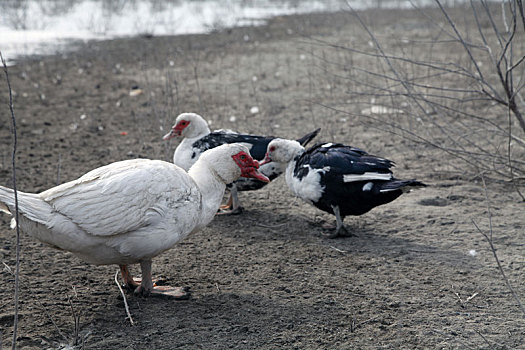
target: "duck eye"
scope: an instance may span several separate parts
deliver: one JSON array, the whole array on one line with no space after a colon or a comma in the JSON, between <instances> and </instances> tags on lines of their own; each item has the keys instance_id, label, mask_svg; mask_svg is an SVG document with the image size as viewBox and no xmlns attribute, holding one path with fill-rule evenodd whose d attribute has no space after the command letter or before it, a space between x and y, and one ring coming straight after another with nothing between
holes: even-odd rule
<instances>
[{"instance_id":1,"label":"duck eye","mask_svg":"<svg viewBox=\"0 0 525 350\"><path fill-rule=\"evenodd\" d=\"M270 148L270 152L271 152L275 151L275 147L273 146L271 147Z\"/></svg>"},{"instance_id":2,"label":"duck eye","mask_svg":"<svg viewBox=\"0 0 525 350\"><path fill-rule=\"evenodd\" d=\"M245 160L246 159L246 155L241 155L240 158L241 160Z\"/></svg>"}]
</instances>

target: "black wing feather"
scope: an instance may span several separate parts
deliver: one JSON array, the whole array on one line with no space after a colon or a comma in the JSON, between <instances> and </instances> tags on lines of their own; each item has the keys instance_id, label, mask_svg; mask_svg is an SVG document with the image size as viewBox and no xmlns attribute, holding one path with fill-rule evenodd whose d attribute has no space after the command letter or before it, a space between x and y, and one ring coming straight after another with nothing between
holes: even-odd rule
<instances>
[{"instance_id":1,"label":"black wing feather","mask_svg":"<svg viewBox=\"0 0 525 350\"><path fill-rule=\"evenodd\" d=\"M327 143L317 143L303 154L297 162L295 172L298 177L304 172L304 165L310 165L312 168L319 169L326 167L330 167L330 173L342 175L347 174L362 174L366 172L391 173L391 169L394 165L393 161L371 155L364 151L358 148L341 144L331 144L326 147Z\"/></svg>"},{"instance_id":2,"label":"black wing feather","mask_svg":"<svg viewBox=\"0 0 525 350\"><path fill-rule=\"evenodd\" d=\"M202 152L219 146L223 144L240 143L247 143L252 145L250 152L251 156L255 159L260 160L264 159L267 146L275 137L268 136L270 137L245 134L232 133L221 131L215 131L198 140L193 143L193 147L202 150Z\"/></svg>"},{"instance_id":3,"label":"black wing feather","mask_svg":"<svg viewBox=\"0 0 525 350\"><path fill-rule=\"evenodd\" d=\"M228 132L221 130L216 130L198 140L193 143L193 147L201 150L201 152L217 147L223 144L240 143L244 143L251 144L250 155L257 160L264 160L268 144L276 137L270 136L262 136L247 134L243 134ZM317 129L312 132L307 134L298 140L303 146L312 140L319 133L320 129Z\"/></svg>"}]
</instances>

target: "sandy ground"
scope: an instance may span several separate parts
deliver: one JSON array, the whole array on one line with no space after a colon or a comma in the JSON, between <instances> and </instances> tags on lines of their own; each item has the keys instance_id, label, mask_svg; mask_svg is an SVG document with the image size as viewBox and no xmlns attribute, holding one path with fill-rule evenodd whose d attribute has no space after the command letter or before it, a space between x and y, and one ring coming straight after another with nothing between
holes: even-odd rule
<instances>
[{"instance_id":1,"label":"sandy ground","mask_svg":"<svg viewBox=\"0 0 525 350\"><path fill-rule=\"evenodd\" d=\"M369 44L350 13L276 18L264 27L227 30L207 35L123 39L85 44L74 53L24 61L10 68L18 126L17 179L19 191L37 192L75 178L96 167L122 159L145 157L170 161L176 144L160 140L180 112L195 111L205 116L214 128L229 128L245 132L294 138L321 126L320 140L343 142L396 161L398 178L416 178L431 185L359 217L345 219L356 238L326 239L323 225L332 223L334 218L292 197L282 177L260 191L240 194L245 214L232 217L217 217L209 226L154 260L154 274L164 276L169 284L191 287L192 296L187 302L127 297L136 326L130 326L114 279L117 266L90 266L67 252L57 251L23 235L21 239L21 299L18 347L26 349L58 348L77 339L80 349L226 349L525 349L524 317L499 272L489 245L471 222L475 220L484 232L488 232L487 202L479 179L436 165L435 159L449 157L428 146L415 144L374 127L365 120L356 119L310 102L329 104L338 101L352 112L351 84L343 79L345 66L333 66L329 75L319 57L335 61L341 52L311 42L308 36L355 47ZM519 296L524 297L524 206L511 186L490 181L487 192L493 217L494 242L505 273ZM399 36L425 34L409 24L414 13L399 11L371 11L364 14L377 30ZM1 116L0 183L11 187L11 134L5 78L0 83ZM11 346L13 315L13 277L5 267L1 273L0 340L6 348ZM15 232L9 229L9 216L1 215L0 262L13 269L15 265ZM144 91L136 97L128 93L135 85ZM347 52L345 58L359 65L358 58ZM74 315L80 317L76 337Z\"/></svg>"}]
</instances>

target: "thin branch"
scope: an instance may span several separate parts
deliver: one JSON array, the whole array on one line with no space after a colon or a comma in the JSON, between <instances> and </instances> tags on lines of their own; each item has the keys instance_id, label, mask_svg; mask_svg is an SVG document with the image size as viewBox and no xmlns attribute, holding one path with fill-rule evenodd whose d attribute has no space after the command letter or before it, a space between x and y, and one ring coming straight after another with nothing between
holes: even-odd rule
<instances>
[{"instance_id":1,"label":"thin branch","mask_svg":"<svg viewBox=\"0 0 525 350\"><path fill-rule=\"evenodd\" d=\"M68 339L63 333L56 323L54 318L53 318L44 304L40 301L40 297L36 295L31 286L27 281L25 283L22 279L19 283L23 286L25 286L31 295L33 300L37 301L36 302L40 307L43 311L45 315L53 325L58 334L62 337L62 339L67 343ZM4 270L13 276L15 276L15 274L9 266L4 262L1 263L4 265Z\"/></svg>"},{"instance_id":2,"label":"thin branch","mask_svg":"<svg viewBox=\"0 0 525 350\"><path fill-rule=\"evenodd\" d=\"M521 124L522 117L519 102L523 102L518 90L523 88L523 74L517 69L525 60L514 51L512 42L518 40L516 29L516 3L512 4L512 14L509 18L509 31L505 32L497 27L498 22L489 14L489 32L483 29L481 18L485 19L489 6L485 0L481 8L472 0L471 5L478 32L477 38L469 38L454 22L448 11L436 0L446 19L444 23L448 26L447 35L454 39L467 59L466 64L450 62L438 62L433 59L420 56L413 58L400 46L401 54L392 54L363 21L358 13L347 3L351 13L373 43L374 49L369 52L356 46L346 47L312 37L308 37L310 46L314 43L340 51L347 51L368 58L378 58L380 69L353 66L352 62L328 59L323 55L309 53L319 61L322 73L357 86L356 90L349 89L349 96L372 96L377 104L392 108L391 116L403 119L408 118L409 126L405 127L401 122L379 116L350 114L375 121L378 129L390 132L413 142L422 143L442 150L462 160L478 172L490 172L505 178L520 178L525 171L521 157L510 158L510 142L523 148L525 141L512 133L520 132L520 128L509 129L497 104L511 110ZM329 103L316 99L318 104L343 113L347 112L336 109L340 103ZM485 102L486 111L469 112L477 101ZM497 52L493 52L491 47L493 34L497 36ZM481 58L490 60L489 70L483 68ZM417 119L416 128L424 127L423 132L416 132L411 123ZM482 131L488 131L492 137L480 137ZM328 72L327 65L343 73ZM403 68L407 65L412 70L410 75ZM458 84L459 78L468 85ZM384 98L391 98L390 103L385 103ZM359 104L352 101L353 109ZM480 58L476 57L480 52L484 55ZM449 164L455 168L460 164ZM473 126L471 121L478 122Z\"/></svg>"},{"instance_id":3,"label":"thin branch","mask_svg":"<svg viewBox=\"0 0 525 350\"><path fill-rule=\"evenodd\" d=\"M522 63L525 61L525 56L522 56L516 63L509 68L507 69L506 73L510 73L511 72L516 68Z\"/></svg>"},{"instance_id":4,"label":"thin branch","mask_svg":"<svg viewBox=\"0 0 525 350\"><path fill-rule=\"evenodd\" d=\"M475 16L479 31L486 46L489 50L489 53L494 65L499 78L500 82L504 89L507 101L502 104L509 106L519 123L525 133L525 121L515 101L516 93L513 84L513 76L512 72L517 66L512 64L512 45L516 34L517 24L517 11L511 7L512 17L512 29L508 38L503 43L502 37L493 19L489 8L485 1L481 2L490 21L494 32L499 42L502 49L499 59L495 61L488 45L482 32L481 27L477 19L476 12L474 9L474 17ZM502 63L505 62L505 74L502 70ZM523 57L518 60L518 64L523 61ZM510 57L507 59L507 52L510 51Z\"/></svg>"},{"instance_id":5,"label":"thin branch","mask_svg":"<svg viewBox=\"0 0 525 350\"><path fill-rule=\"evenodd\" d=\"M493 232L492 217L490 208L490 204L487 192L487 189L484 177L481 176L482 181L485 195L485 201L486 201L489 220L489 234L482 231L473 219L471 219L472 222L481 235L487 240L496 262L499 270L506 284L512 295L515 299L525 318L525 308L521 302L519 297L514 290L504 271L500 261L496 252L496 249L493 244Z\"/></svg>"},{"instance_id":6,"label":"thin branch","mask_svg":"<svg viewBox=\"0 0 525 350\"><path fill-rule=\"evenodd\" d=\"M462 160L466 163L478 169L484 165L479 163L476 159L471 159L472 152L468 152L463 150L453 149L441 146L436 143L424 138L424 137L401 126L394 123L383 120L370 116L353 114L347 111L343 110L317 102L313 102L321 106L331 110L349 115L364 117L378 122L382 125L387 125L401 132L396 132L392 130L377 128L405 138L413 142L429 145L433 147L441 150L453 156ZM412 138L407 137L411 136Z\"/></svg>"},{"instance_id":7,"label":"thin branch","mask_svg":"<svg viewBox=\"0 0 525 350\"><path fill-rule=\"evenodd\" d=\"M492 91L492 94L498 98L496 99L502 100L496 90L486 81L482 72L469 47L459 32L455 24L450 17L445 9L444 9L439 0L435 0L448 22L453 29L456 34L457 38L460 42L464 48L467 53L479 76L479 80Z\"/></svg>"},{"instance_id":8,"label":"thin branch","mask_svg":"<svg viewBox=\"0 0 525 350\"><path fill-rule=\"evenodd\" d=\"M12 92L6 61L0 51L0 59L3 65L3 69L6 77L9 95L9 107L11 115L13 140L12 163L12 176L15 205L16 234L16 256L15 279L14 304L14 311L13 334L12 349L15 350L16 346L18 323L19 299L20 252L20 236L19 219L18 196L16 184L16 160L17 138L16 120L14 112Z\"/></svg>"},{"instance_id":9,"label":"thin branch","mask_svg":"<svg viewBox=\"0 0 525 350\"><path fill-rule=\"evenodd\" d=\"M511 145L512 139L511 135L512 127L512 126L512 125L510 109L511 108L507 109L508 119L508 134L509 134L507 146L508 164L509 164L511 181L515 189L515 190L525 203L525 198L523 194L521 192L518 185L513 172L512 169Z\"/></svg>"},{"instance_id":10,"label":"thin branch","mask_svg":"<svg viewBox=\"0 0 525 350\"><path fill-rule=\"evenodd\" d=\"M524 29L525 31L525 14L524 7L522 1L523 0L517 0L518 10L519 8L520 14L520 15Z\"/></svg>"},{"instance_id":11,"label":"thin branch","mask_svg":"<svg viewBox=\"0 0 525 350\"><path fill-rule=\"evenodd\" d=\"M71 310L72 316L74 323L73 341L72 341L74 346L78 345L79 343L80 322L80 317L81 317L80 313L77 315L70 297L68 295L68 300Z\"/></svg>"},{"instance_id":12,"label":"thin branch","mask_svg":"<svg viewBox=\"0 0 525 350\"><path fill-rule=\"evenodd\" d=\"M478 330L476 330L476 333L483 339L490 349L494 349L494 347L482 333Z\"/></svg>"},{"instance_id":13,"label":"thin branch","mask_svg":"<svg viewBox=\"0 0 525 350\"><path fill-rule=\"evenodd\" d=\"M127 301L127 299L123 290L118 281L118 276L119 270L117 270L117 271L114 278L115 282L117 285L123 298L124 303L126 312L128 317L127 317L130 321L130 323L133 327L134 323L134 322L131 315Z\"/></svg>"}]
</instances>

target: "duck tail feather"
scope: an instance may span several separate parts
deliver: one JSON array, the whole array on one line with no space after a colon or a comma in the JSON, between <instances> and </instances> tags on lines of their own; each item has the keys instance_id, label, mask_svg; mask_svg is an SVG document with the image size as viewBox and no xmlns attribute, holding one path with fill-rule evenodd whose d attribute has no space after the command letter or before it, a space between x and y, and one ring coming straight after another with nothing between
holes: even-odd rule
<instances>
[{"instance_id":1,"label":"duck tail feather","mask_svg":"<svg viewBox=\"0 0 525 350\"><path fill-rule=\"evenodd\" d=\"M414 189L419 188L426 187L427 185L421 182L414 179L408 180L395 180L394 178L394 180L383 183L381 186L380 192L387 192L399 190L399 189L403 191L404 193L409 192Z\"/></svg>"},{"instance_id":2,"label":"duck tail feather","mask_svg":"<svg viewBox=\"0 0 525 350\"><path fill-rule=\"evenodd\" d=\"M51 206L43 200L36 194L28 193L17 191L18 205L19 213L28 219L42 224L46 224L48 219L52 212ZM13 215L15 211L15 203L14 190L1 186L0 187L0 211Z\"/></svg>"},{"instance_id":3,"label":"duck tail feather","mask_svg":"<svg viewBox=\"0 0 525 350\"><path fill-rule=\"evenodd\" d=\"M297 140L303 147L305 146L317 136L321 129L319 128L309 133L298 139Z\"/></svg>"}]
</instances>

